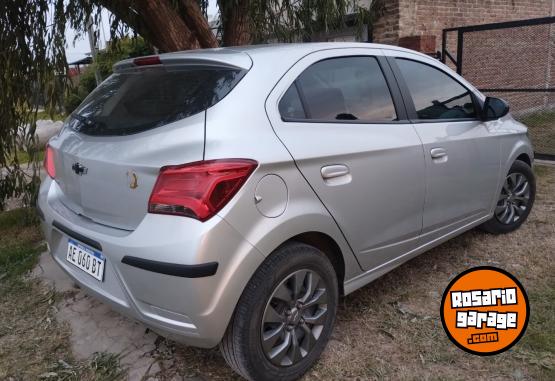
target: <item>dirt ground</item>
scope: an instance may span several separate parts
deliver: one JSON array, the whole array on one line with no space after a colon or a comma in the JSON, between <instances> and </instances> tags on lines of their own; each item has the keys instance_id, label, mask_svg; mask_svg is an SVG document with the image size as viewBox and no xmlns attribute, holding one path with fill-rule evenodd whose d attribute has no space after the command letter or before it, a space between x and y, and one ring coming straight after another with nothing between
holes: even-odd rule
<instances>
[{"instance_id":1,"label":"dirt ground","mask_svg":"<svg viewBox=\"0 0 555 381\"><path fill-rule=\"evenodd\" d=\"M537 166L538 183L536 204L527 222L517 232L502 236L491 236L474 229L414 259L365 287L342 299L332 339L319 362L305 375L304 380L344 379L359 380L385 379L416 380L454 379L459 380L489 379L498 380L555 380L555 167ZM111 353L113 346L107 344L85 359L79 357L72 343L76 335L69 324L59 319L65 307L83 298L76 298L75 292L57 292L25 275L24 270L32 268L38 257L40 240L35 228L27 225L2 230L2 225L10 225L0 218L0 270L6 258L16 261L16 275L7 276L0 271L0 379L93 380L115 380L128 378L120 363L121 353ZM524 286L530 299L531 317L526 333L520 342L507 352L491 357L481 357L468 354L454 346L444 333L439 316L441 296L449 281L465 269L481 265L488 265L503 268L516 276ZM187 379L204 380L239 379L226 365L218 350L204 350L185 347L154 336L149 354L156 362L155 371L142 379L179 380ZM15 246L6 242L15 240L19 243ZM134 367L127 363L124 367Z\"/></svg>"}]
</instances>

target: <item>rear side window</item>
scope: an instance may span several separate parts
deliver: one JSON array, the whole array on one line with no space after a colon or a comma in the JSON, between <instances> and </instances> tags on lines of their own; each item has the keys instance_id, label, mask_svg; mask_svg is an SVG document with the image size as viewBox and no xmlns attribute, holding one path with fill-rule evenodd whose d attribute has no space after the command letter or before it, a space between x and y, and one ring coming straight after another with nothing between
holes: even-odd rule
<instances>
[{"instance_id":1,"label":"rear side window","mask_svg":"<svg viewBox=\"0 0 555 381\"><path fill-rule=\"evenodd\" d=\"M476 112L470 91L450 76L442 71L431 66L407 59L397 58L396 61L399 68L409 89L414 103L418 119L467 119L476 117Z\"/></svg>"},{"instance_id":2,"label":"rear side window","mask_svg":"<svg viewBox=\"0 0 555 381\"><path fill-rule=\"evenodd\" d=\"M324 60L314 64L308 68L300 75L281 100L279 106L280 112L283 119L307 119L324 121L357 120L364 122L370 122L391 121L397 118L390 92L378 62L374 57L344 57ZM304 106L304 113L299 112L298 108ZM293 116L289 110L295 111Z\"/></svg>"},{"instance_id":3,"label":"rear side window","mask_svg":"<svg viewBox=\"0 0 555 381\"><path fill-rule=\"evenodd\" d=\"M92 92L71 116L68 124L73 130L90 135L126 135L141 132L179 120L203 111L215 104L230 92L244 74L244 70L217 67L183 66L179 68L151 68L133 71L114 73Z\"/></svg>"}]
</instances>

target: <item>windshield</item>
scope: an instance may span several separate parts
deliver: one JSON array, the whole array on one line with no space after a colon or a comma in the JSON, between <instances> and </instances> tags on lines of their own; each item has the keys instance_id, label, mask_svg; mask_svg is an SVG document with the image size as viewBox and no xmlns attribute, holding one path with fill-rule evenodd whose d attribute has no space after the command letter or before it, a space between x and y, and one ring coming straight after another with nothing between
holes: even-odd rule
<instances>
[{"instance_id":1,"label":"windshield","mask_svg":"<svg viewBox=\"0 0 555 381\"><path fill-rule=\"evenodd\" d=\"M246 71L231 68L204 66L184 66L177 68L151 68L113 74L109 77L87 97L71 116L68 122L70 128L75 131L90 135L128 135L152 129L187 117L205 110L218 102L229 93L242 77Z\"/></svg>"}]
</instances>

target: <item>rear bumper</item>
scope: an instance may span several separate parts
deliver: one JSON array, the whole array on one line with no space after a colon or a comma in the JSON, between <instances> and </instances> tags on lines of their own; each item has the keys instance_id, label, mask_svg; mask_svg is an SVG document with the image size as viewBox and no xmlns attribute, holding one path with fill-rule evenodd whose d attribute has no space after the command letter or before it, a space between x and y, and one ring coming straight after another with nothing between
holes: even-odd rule
<instances>
[{"instance_id":1,"label":"rear bumper","mask_svg":"<svg viewBox=\"0 0 555 381\"><path fill-rule=\"evenodd\" d=\"M162 335L189 345L201 347L214 347L221 340L239 298L248 280L264 259L261 253L244 239L241 235L224 220L217 216L203 223L189 218L148 214L134 231L126 231L103 226L74 213L60 202L58 185L50 179L46 179L41 186L38 203L41 212L42 228L49 245L51 254L59 265L79 284L92 295L111 305L114 309L143 323ZM91 247L98 245L106 259L104 281L100 282L65 260L69 236Z\"/></svg>"}]
</instances>

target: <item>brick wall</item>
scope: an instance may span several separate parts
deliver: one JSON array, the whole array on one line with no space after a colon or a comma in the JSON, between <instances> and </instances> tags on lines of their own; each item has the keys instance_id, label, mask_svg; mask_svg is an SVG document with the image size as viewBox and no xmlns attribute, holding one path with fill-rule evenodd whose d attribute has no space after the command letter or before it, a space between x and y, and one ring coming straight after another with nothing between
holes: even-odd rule
<instances>
[{"instance_id":1,"label":"brick wall","mask_svg":"<svg viewBox=\"0 0 555 381\"><path fill-rule=\"evenodd\" d=\"M436 51L441 49L441 33L444 28L532 18L554 15L555 7L555 0L387 0L384 7L383 14L374 25L373 32L373 38L374 42L398 45L400 38L411 36L431 35L436 36Z\"/></svg>"},{"instance_id":2,"label":"brick wall","mask_svg":"<svg viewBox=\"0 0 555 381\"><path fill-rule=\"evenodd\" d=\"M495 88L535 88L555 87L555 78L553 74L555 68L553 43L555 35L555 27L550 24L504 29L464 33L464 51L462 63L462 75L477 87L482 89ZM555 106L552 93L526 93L510 92L504 93L496 92L487 95L498 96L510 102L513 112L516 116Z\"/></svg>"},{"instance_id":3,"label":"brick wall","mask_svg":"<svg viewBox=\"0 0 555 381\"><path fill-rule=\"evenodd\" d=\"M399 38L399 17L400 13L398 0L392 0L384 2L383 15L374 23L372 35L373 37L373 41L379 43L390 44L397 45Z\"/></svg>"}]
</instances>

